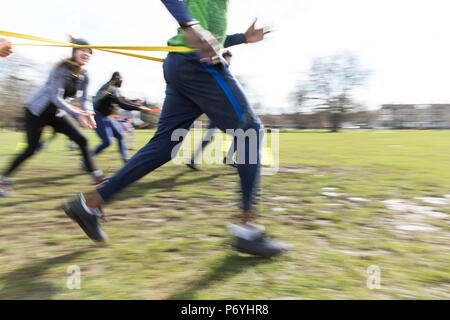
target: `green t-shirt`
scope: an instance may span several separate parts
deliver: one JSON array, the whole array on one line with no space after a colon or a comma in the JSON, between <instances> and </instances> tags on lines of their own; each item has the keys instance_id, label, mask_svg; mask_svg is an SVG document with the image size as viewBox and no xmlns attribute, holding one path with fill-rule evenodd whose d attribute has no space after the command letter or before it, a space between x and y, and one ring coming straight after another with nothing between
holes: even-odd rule
<instances>
[{"instance_id":1,"label":"green t-shirt","mask_svg":"<svg viewBox=\"0 0 450 320\"><path fill-rule=\"evenodd\" d=\"M222 37L218 41L222 44L224 43L226 35L227 21L227 16L229 0L183 0L193 18L199 21L201 26L215 35ZM168 40L168 46L183 46L192 47L186 42L181 28L178 28L178 32L176 36L173 37Z\"/></svg>"}]
</instances>

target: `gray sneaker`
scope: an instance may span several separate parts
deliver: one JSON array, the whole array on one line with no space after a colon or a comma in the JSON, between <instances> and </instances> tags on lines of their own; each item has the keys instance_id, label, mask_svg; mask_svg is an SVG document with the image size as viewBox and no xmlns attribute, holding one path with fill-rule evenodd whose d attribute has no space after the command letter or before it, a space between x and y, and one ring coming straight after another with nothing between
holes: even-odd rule
<instances>
[{"instance_id":1,"label":"gray sneaker","mask_svg":"<svg viewBox=\"0 0 450 320\"><path fill-rule=\"evenodd\" d=\"M90 213L85 210L82 204L84 198L81 193L78 197L73 200L65 202L63 208L66 214L79 225L89 238L97 242L104 242L108 241L108 237L101 227L99 221L98 223L98 218L103 218L103 215L100 210L96 210L95 214Z\"/></svg>"},{"instance_id":2,"label":"gray sneaker","mask_svg":"<svg viewBox=\"0 0 450 320\"><path fill-rule=\"evenodd\" d=\"M266 258L270 258L281 254L287 250L287 245L281 242L280 242L266 238L264 235L262 235L252 240L248 240L240 237L236 237L233 246L237 251L244 253L262 257Z\"/></svg>"}]
</instances>

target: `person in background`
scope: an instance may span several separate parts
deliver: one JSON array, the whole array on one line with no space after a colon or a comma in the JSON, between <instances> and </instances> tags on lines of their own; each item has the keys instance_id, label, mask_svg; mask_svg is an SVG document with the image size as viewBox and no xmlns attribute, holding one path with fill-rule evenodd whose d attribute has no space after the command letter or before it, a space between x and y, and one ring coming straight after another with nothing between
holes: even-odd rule
<instances>
[{"instance_id":1,"label":"person in background","mask_svg":"<svg viewBox=\"0 0 450 320\"><path fill-rule=\"evenodd\" d=\"M121 125L123 130L127 135L127 142L128 150L136 150L135 144L135 134L136 136L135 128L143 129L151 124L144 122L141 118L141 111L129 111L122 109L118 111L121 117L119 121ZM130 101L140 105L144 102L139 99L135 99Z\"/></svg>"},{"instance_id":2,"label":"person in background","mask_svg":"<svg viewBox=\"0 0 450 320\"><path fill-rule=\"evenodd\" d=\"M38 148L43 129L47 126L53 127L56 132L63 133L78 144L85 162L87 170L96 184L104 178L102 171L97 169L88 150L88 141L76 124L74 118L84 129L94 129L96 125L92 117L92 111L85 108L87 97L87 91L89 80L87 72L83 67L89 62L93 50L86 48L73 48L71 58L61 60L51 71L46 83L32 94L26 101L25 118L25 127L27 139L27 147L22 153L18 154L9 166L4 170L0 179L0 196L6 196L11 194L10 186L11 182L10 177L22 163L34 154ZM66 99L76 96L78 91L82 93L81 108L75 107L66 102ZM72 43L80 45L89 45L85 39L74 39Z\"/></svg>"},{"instance_id":3,"label":"person in background","mask_svg":"<svg viewBox=\"0 0 450 320\"><path fill-rule=\"evenodd\" d=\"M119 107L125 110L148 111L149 109L141 105L142 101L139 105L125 99L120 93L119 89L122 84L122 77L119 72L115 71L112 75L111 79L100 88L93 100L95 115L95 120L97 124L96 132L102 141L97 147L93 153L95 156L111 145L111 141L113 138L117 139L120 153L125 164L128 160L128 154L126 144L123 138L122 129L120 125L113 115L116 107Z\"/></svg>"}]
</instances>

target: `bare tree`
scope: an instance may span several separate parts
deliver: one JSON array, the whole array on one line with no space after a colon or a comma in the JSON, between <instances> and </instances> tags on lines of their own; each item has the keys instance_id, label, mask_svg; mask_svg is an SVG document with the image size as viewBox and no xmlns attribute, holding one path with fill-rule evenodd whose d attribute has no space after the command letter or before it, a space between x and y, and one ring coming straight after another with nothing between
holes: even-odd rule
<instances>
[{"instance_id":1,"label":"bare tree","mask_svg":"<svg viewBox=\"0 0 450 320\"><path fill-rule=\"evenodd\" d=\"M347 113L359 107L353 100L351 94L352 90L365 84L369 74L369 71L360 67L356 55L348 54L338 54L327 57L314 58L308 76L309 80L298 88L296 95L297 105L303 109L307 108L311 110L317 109L327 113L332 132L336 132L340 129L343 118Z\"/></svg>"}]
</instances>

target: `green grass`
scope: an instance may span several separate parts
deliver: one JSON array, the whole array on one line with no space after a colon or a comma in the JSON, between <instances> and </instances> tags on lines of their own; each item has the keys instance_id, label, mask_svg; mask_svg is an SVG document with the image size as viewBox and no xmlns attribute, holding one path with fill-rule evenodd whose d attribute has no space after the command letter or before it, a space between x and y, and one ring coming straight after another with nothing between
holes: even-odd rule
<instances>
[{"instance_id":1,"label":"green grass","mask_svg":"<svg viewBox=\"0 0 450 320\"><path fill-rule=\"evenodd\" d=\"M60 208L63 200L79 191L91 190L89 177L81 172L77 163L78 153L65 150L65 137L60 136L49 145L50 152L40 152L23 165L15 175L15 196L0 199L0 299L338 299L450 299L450 211L449 206L422 203L417 197L443 197L450 194L450 131L346 131L335 134L318 131L301 131L287 130L280 133L280 168L276 175L264 175L257 222L265 225L269 234L292 245L291 251L279 258L266 260L236 253L230 248L231 240L225 225L231 221L238 204L238 176L232 168L221 165L204 165L202 171L192 172L182 165L166 164L117 195L104 210L109 221L103 225L111 240L107 245L96 245L87 238L78 226L69 220ZM16 144L23 140L23 133L0 132L0 167L4 168L14 156ZM429 207L442 215L434 216L415 212L390 210L384 200L401 199L412 204ZM121 167L121 160L114 144L97 158L98 165L109 174ZM81 270L81 290L71 290L66 287L67 267L77 264ZM371 264L381 268L381 289L369 290L366 285L367 269ZM136 146L142 146L150 139L154 131L137 131ZM398 227L406 224L424 226L431 229L415 231L402 230ZM94 133L87 133L92 147L99 141ZM326 196L324 192L338 193Z\"/></svg>"}]
</instances>

